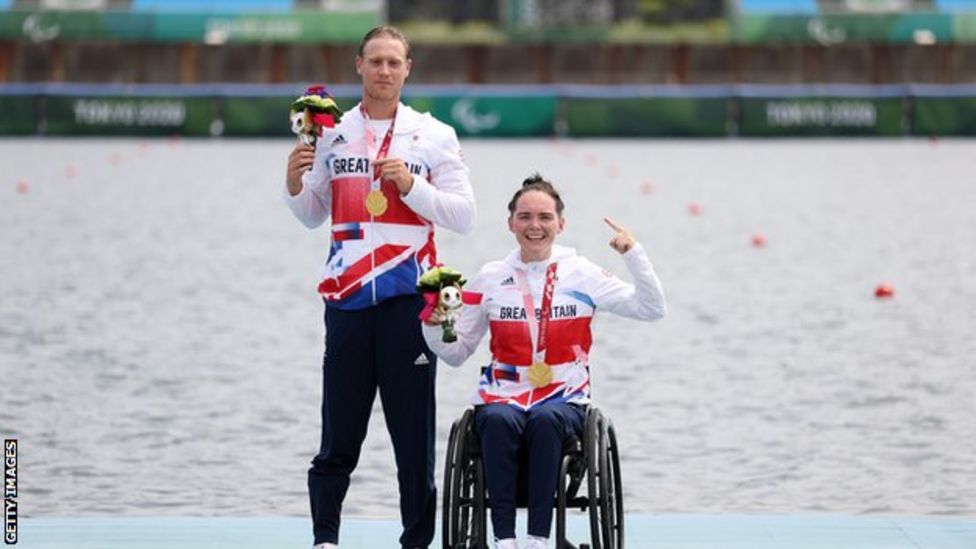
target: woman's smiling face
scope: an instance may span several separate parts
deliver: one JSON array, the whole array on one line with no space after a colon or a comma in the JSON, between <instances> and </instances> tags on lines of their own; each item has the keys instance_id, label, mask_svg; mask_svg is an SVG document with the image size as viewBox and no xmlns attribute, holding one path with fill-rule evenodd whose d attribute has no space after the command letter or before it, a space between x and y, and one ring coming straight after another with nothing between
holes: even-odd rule
<instances>
[{"instance_id":1,"label":"woman's smiling face","mask_svg":"<svg viewBox=\"0 0 976 549\"><path fill-rule=\"evenodd\" d=\"M510 215L508 223L521 249L521 259L526 262L546 260L550 257L553 244L558 234L562 232L565 222L556 209L556 201L547 193L536 190L530 190L522 194L517 200L514 212Z\"/></svg>"}]
</instances>

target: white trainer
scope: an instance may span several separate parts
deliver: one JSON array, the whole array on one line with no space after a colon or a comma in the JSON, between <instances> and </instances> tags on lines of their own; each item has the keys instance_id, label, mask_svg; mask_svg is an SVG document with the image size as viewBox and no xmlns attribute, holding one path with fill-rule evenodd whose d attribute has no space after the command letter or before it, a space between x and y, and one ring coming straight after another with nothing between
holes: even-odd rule
<instances>
[{"instance_id":1,"label":"white trainer","mask_svg":"<svg viewBox=\"0 0 976 549\"><path fill-rule=\"evenodd\" d=\"M518 549L517 543L515 538L498 539L496 538L494 542L495 549Z\"/></svg>"},{"instance_id":2,"label":"white trainer","mask_svg":"<svg viewBox=\"0 0 976 549\"><path fill-rule=\"evenodd\" d=\"M529 535L524 549L549 549L549 539L541 537Z\"/></svg>"},{"instance_id":3,"label":"white trainer","mask_svg":"<svg viewBox=\"0 0 976 549\"><path fill-rule=\"evenodd\" d=\"M325 542L323 543L317 544L313 546L313 549L338 549L338 545L331 543Z\"/></svg>"}]
</instances>

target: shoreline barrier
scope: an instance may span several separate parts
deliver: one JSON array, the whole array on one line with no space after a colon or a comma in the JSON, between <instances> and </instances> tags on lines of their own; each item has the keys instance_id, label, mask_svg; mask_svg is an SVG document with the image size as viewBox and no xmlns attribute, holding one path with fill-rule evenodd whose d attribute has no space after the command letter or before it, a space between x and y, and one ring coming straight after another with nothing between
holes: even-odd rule
<instances>
[{"instance_id":1,"label":"shoreline barrier","mask_svg":"<svg viewBox=\"0 0 976 549\"><path fill-rule=\"evenodd\" d=\"M976 136L976 84L958 85L632 85L610 86L586 85L407 85L403 101L421 111L428 111L455 127L461 137L787 137L806 136L831 137ZM291 135L287 119L288 106L307 84L120 85L42 83L0 85L0 135L107 136L269 137ZM356 84L329 87L344 110L353 106L361 90Z\"/></svg>"}]
</instances>

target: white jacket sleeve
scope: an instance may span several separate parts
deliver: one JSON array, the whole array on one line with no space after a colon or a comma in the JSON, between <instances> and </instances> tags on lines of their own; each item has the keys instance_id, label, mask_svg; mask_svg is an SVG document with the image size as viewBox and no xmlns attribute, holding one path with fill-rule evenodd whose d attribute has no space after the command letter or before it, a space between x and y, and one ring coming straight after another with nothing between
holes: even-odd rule
<instances>
[{"instance_id":1,"label":"white jacket sleeve","mask_svg":"<svg viewBox=\"0 0 976 549\"><path fill-rule=\"evenodd\" d=\"M591 263L592 267L595 270L590 294L598 310L603 309L618 315L641 320L656 320L665 316L667 307L662 287L651 262L641 244L637 242L632 249L622 255L627 268L634 280L634 284L627 283L606 271L600 269Z\"/></svg>"},{"instance_id":2,"label":"white jacket sleeve","mask_svg":"<svg viewBox=\"0 0 976 549\"><path fill-rule=\"evenodd\" d=\"M414 183L409 193L401 197L403 202L420 215L436 224L461 234L466 234L473 230L476 212L473 192L469 179L469 169L465 164L461 155L461 150L456 134L452 128L445 126L431 136L431 153L430 182L419 175L414 176Z\"/></svg>"},{"instance_id":3,"label":"white jacket sleeve","mask_svg":"<svg viewBox=\"0 0 976 549\"><path fill-rule=\"evenodd\" d=\"M302 177L302 188L298 195L292 196L285 185L283 192L284 200L296 218L309 228L314 228L323 224L330 217L331 197L331 185L329 184L328 171L325 160L326 147L317 147L313 166L311 170L305 172Z\"/></svg>"},{"instance_id":4,"label":"white jacket sleeve","mask_svg":"<svg viewBox=\"0 0 976 549\"><path fill-rule=\"evenodd\" d=\"M422 324L422 332L429 348L440 358L450 365L455 367L459 366L474 353L489 328L489 322L486 310L480 305L464 305L455 324L455 329L458 339L451 343L443 343L442 338L442 327ZM480 292L480 273L468 285L468 291Z\"/></svg>"}]
</instances>

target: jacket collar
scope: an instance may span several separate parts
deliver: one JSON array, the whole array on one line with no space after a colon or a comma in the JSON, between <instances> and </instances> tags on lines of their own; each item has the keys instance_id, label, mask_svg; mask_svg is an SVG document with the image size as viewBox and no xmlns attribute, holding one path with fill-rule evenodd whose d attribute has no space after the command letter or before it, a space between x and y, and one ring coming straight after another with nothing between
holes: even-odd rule
<instances>
[{"instance_id":1,"label":"jacket collar","mask_svg":"<svg viewBox=\"0 0 976 549\"><path fill-rule=\"evenodd\" d=\"M410 133L416 130L429 115L428 113L421 114L410 107L400 102L397 107L394 131L394 134L399 134ZM365 118L362 111L362 101L352 109L344 114L343 120L350 116L359 125L365 124Z\"/></svg>"},{"instance_id":2,"label":"jacket collar","mask_svg":"<svg viewBox=\"0 0 976 549\"><path fill-rule=\"evenodd\" d=\"M534 262L525 262L521 260L520 248L515 249L505 258L505 263L513 268L530 272L540 271L546 269L550 263L557 262L577 256L576 250L574 248L557 245L553 245L552 254L548 259Z\"/></svg>"}]
</instances>

